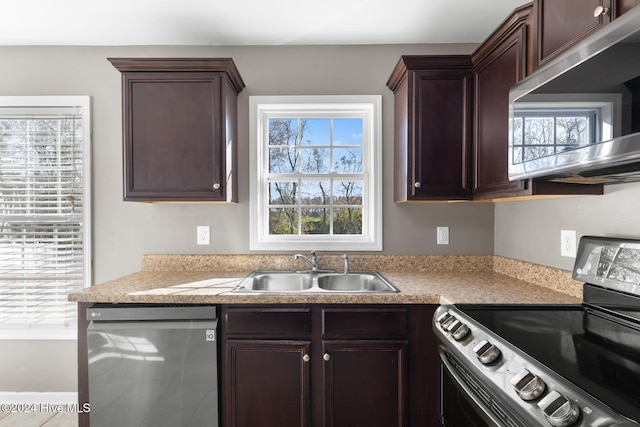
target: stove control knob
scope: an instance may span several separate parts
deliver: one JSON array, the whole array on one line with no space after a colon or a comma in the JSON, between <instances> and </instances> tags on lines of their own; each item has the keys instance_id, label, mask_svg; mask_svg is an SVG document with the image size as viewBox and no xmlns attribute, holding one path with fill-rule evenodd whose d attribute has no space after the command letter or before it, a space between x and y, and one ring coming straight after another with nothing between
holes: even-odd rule
<instances>
[{"instance_id":1,"label":"stove control knob","mask_svg":"<svg viewBox=\"0 0 640 427\"><path fill-rule=\"evenodd\" d=\"M441 314L436 318L436 322L441 325L442 325L449 320L452 316L450 312L448 311L445 312Z\"/></svg>"},{"instance_id":2,"label":"stove control knob","mask_svg":"<svg viewBox=\"0 0 640 427\"><path fill-rule=\"evenodd\" d=\"M447 331L449 326L456 320L456 317L451 314L451 313L447 311L436 318L436 322L440 325L443 330Z\"/></svg>"},{"instance_id":3,"label":"stove control knob","mask_svg":"<svg viewBox=\"0 0 640 427\"><path fill-rule=\"evenodd\" d=\"M533 400L539 397L545 389L545 383L541 378L533 374L526 369L523 369L515 375L510 381L517 392L520 398L526 401Z\"/></svg>"},{"instance_id":4,"label":"stove control knob","mask_svg":"<svg viewBox=\"0 0 640 427\"><path fill-rule=\"evenodd\" d=\"M472 349L482 364L488 365L493 363L497 361L501 353L497 347L486 340L482 340L482 341Z\"/></svg>"},{"instance_id":5,"label":"stove control knob","mask_svg":"<svg viewBox=\"0 0 640 427\"><path fill-rule=\"evenodd\" d=\"M554 390L548 394L538 403L538 407L540 408L550 424L556 427L565 427L570 426L576 422L580 414L580 409L576 403Z\"/></svg>"},{"instance_id":6,"label":"stove control knob","mask_svg":"<svg viewBox=\"0 0 640 427\"><path fill-rule=\"evenodd\" d=\"M458 321L460 325L454 330L450 332L452 336L456 341L460 341L465 338L468 334L469 333L469 329L467 325L463 323Z\"/></svg>"},{"instance_id":7,"label":"stove control knob","mask_svg":"<svg viewBox=\"0 0 640 427\"><path fill-rule=\"evenodd\" d=\"M456 341L460 341L468 334L469 330L468 326L463 323L459 320L454 317L454 320L445 327L445 328L451 335Z\"/></svg>"},{"instance_id":8,"label":"stove control knob","mask_svg":"<svg viewBox=\"0 0 640 427\"><path fill-rule=\"evenodd\" d=\"M451 319L444 324L444 328L447 332L451 333L456 329L463 323L452 315Z\"/></svg>"}]
</instances>

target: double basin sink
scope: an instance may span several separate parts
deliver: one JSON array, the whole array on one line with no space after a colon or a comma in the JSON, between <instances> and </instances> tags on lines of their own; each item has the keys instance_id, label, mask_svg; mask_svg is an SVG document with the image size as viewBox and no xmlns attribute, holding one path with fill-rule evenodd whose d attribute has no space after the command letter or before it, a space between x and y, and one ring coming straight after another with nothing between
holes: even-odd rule
<instances>
[{"instance_id":1,"label":"double basin sink","mask_svg":"<svg viewBox=\"0 0 640 427\"><path fill-rule=\"evenodd\" d=\"M241 282L233 291L239 293L396 293L400 291L376 271L350 272L346 273L313 271L298 272L292 271L254 271Z\"/></svg>"}]
</instances>

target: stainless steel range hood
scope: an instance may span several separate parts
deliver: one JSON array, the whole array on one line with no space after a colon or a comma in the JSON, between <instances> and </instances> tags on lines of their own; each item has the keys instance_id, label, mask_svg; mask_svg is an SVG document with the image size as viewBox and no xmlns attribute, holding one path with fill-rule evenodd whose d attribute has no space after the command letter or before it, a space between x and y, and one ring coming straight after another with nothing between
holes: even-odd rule
<instances>
[{"instance_id":1,"label":"stainless steel range hood","mask_svg":"<svg viewBox=\"0 0 640 427\"><path fill-rule=\"evenodd\" d=\"M541 68L510 90L509 179L538 178L555 181L582 183L612 183L640 181L640 7L636 7Z\"/></svg>"}]
</instances>

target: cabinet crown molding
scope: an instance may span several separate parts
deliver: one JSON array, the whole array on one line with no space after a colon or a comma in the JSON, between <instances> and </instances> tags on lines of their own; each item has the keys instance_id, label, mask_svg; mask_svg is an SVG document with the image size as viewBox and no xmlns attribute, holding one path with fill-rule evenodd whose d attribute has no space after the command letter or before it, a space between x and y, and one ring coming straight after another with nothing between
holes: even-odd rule
<instances>
[{"instance_id":1,"label":"cabinet crown molding","mask_svg":"<svg viewBox=\"0 0 640 427\"><path fill-rule=\"evenodd\" d=\"M223 72L227 75L237 95L244 89L245 84L232 58L106 58L112 65L121 72Z\"/></svg>"},{"instance_id":2,"label":"cabinet crown molding","mask_svg":"<svg viewBox=\"0 0 640 427\"><path fill-rule=\"evenodd\" d=\"M470 69L472 65L470 55L402 55L389 78L386 84L394 93L399 85L406 76L408 70L432 69Z\"/></svg>"}]
</instances>

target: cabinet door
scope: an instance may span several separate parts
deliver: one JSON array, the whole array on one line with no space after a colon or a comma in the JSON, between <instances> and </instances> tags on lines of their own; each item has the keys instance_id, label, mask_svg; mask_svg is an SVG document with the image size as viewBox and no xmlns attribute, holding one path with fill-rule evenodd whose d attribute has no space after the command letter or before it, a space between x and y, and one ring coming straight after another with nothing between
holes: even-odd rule
<instances>
[{"instance_id":1,"label":"cabinet door","mask_svg":"<svg viewBox=\"0 0 640 427\"><path fill-rule=\"evenodd\" d=\"M537 65L540 66L611 21L612 11L603 16L594 17L594 9L599 6L609 7L614 1L600 0L536 0L537 27L538 31L537 38Z\"/></svg>"},{"instance_id":2,"label":"cabinet door","mask_svg":"<svg viewBox=\"0 0 640 427\"><path fill-rule=\"evenodd\" d=\"M154 73L134 72L124 75L124 104L125 124L124 145L125 167L125 200L209 200L220 198L224 185L222 174L225 159L221 158L221 77L214 73Z\"/></svg>"},{"instance_id":3,"label":"cabinet door","mask_svg":"<svg viewBox=\"0 0 640 427\"><path fill-rule=\"evenodd\" d=\"M406 365L407 341L355 341L323 341L323 350L324 418L323 427L350 427L357 426L378 427L407 426L407 369Z\"/></svg>"},{"instance_id":4,"label":"cabinet door","mask_svg":"<svg viewBox=\"0 0 640 427\"><path fill-rule=\"evenodd\" d=\"M474 186L473 191L475 199L506 196L529 195L527 181L509 181L508 170L509 91L511 86L524 77L526 68L526 27L523 22L520 28L499 44L477 65L475 74L476 136L474 143Z\"/></svg>"},{"instance_id":5,"label":"cabinet door","mask_svg":"<svg viewBox=\"0 0 640 427\"><path fill-rule=\"evenodd\" d=\"M227 359L225 392L231 395L226 395L227 409L226 417L229 427L293 427L310 425L309 363L310 341L276 340L226 340L226 361Z\"/></svg>"},{"instance_id":6,"label":"cabinet door","mask_svg":"<svg viewBox=\"0 0 640 427\"><path fill-rule=\"evenodd\" d=\"M408 151L409 165L414 169L409 171L408 182L409 199L417 200L424 199L468 199L471 195L469 175L470 143L471 139L472 75L471 70L425 70L412 73L413 83L409 90L414 99L409 101L410 109L413 108L414 134L409 143Z\"/></svg>"}]
</instances>

